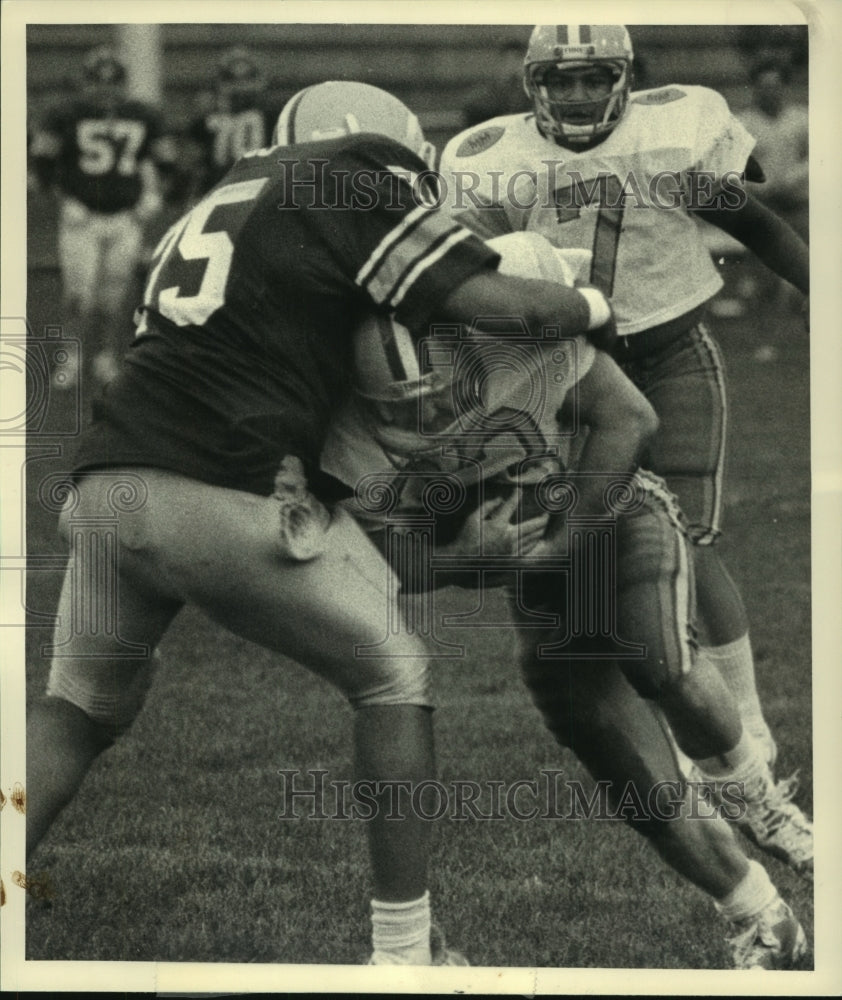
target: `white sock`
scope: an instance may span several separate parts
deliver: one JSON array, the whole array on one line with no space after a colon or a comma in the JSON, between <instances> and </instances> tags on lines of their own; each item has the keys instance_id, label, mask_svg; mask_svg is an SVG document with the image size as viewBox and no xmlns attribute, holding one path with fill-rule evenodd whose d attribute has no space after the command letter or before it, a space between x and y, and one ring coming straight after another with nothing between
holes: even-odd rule
<instances>
[{"instance_id":1,"label":"white sock","mask_svg":"<svg viewBox=\"0 0 842 1000\"><path fill-rule=\"evenodd\" d=\"M761 735L768 730L759 699L756 684L753 654L749 634L745 633L742 637L730 643L715 647L703 647L705 653L717 668L734 695L742 717L748 729L756 735Z\"/></svg>"},{"instance_id":2,"label":"white sock","mask_svg":"<svg viewBox=\"0 0 842 1000\"><path fill-rule=\"evenodd\" d=\"M714 901L717 910L728 921L738 923L748 920L756 916L777 897L777 891L764 867L754 860L748 861L749 869L745 876L731 892L722 899Z\"/></svg>"},{"instance_id":3,"label":"white sock","mask_svg":"<svg viewBox=\"0 0 842 1000\"><path fill-rule=\"evenodd\" d=\"M396 903L371 900L372 939L373 953L370 964L379 965L430 965L432 960L430 948L430 934L431 920L429 892L425 892L418 900Z\"/></svg>"}]
</instances>

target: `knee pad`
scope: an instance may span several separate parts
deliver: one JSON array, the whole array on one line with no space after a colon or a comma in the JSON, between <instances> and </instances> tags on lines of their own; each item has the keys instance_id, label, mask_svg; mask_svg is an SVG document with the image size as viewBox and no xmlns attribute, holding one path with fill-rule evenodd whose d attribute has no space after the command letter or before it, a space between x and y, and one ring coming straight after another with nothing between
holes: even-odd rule
<instances>
[{"instance_id":1,"label":"knee pad","mask_svg":"<svg viewBox=\"0 0 842 1000\"><path fill-rule=\"evenodd\" d=\"M103 729L112 739L124 733L130 726L141 709L160 661L159 655L156 649L149 658L118 660L58 656L53 659L46 690L48 696L61 698L76 706Z\"/></svg>"}]
</instances>

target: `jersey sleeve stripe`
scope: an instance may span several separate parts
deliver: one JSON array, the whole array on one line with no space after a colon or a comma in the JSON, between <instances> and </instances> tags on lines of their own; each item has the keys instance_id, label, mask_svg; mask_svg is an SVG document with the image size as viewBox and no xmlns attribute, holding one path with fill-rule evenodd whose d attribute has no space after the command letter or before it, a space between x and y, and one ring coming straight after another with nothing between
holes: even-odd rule
<instances>
[{"instance_id":1,"label":"jersey sleeve stripe","mask_svg":"<svg viewBox=\"0 0 842 1000\"><path fill-rule=\"evenodd\" d=\"M423 216L430 213L430 209L425 206L418 206L403 219L400 224L388 233L375 248L358 272L355 281L358 285L362 286L373 272L380 264L391 246L408 232L423 220Z\"/></svg>"},{"instance_id":2,"label":"jersey sleeve stripe","mask_svg":"<svg viewBox=\"0 0 842 1000\"><path fill-rule=\"evenodd\" d=\"M469 238L476 238L469 230L459 227L443 240L437 248L434 243L427 252L415 265L393 295L390 302L392 308L396 308L421 274L427 270L448 253L453 246L462 241Z\"/></svg>"},{"instance_id":3,"label":"jersey sleeve stripe","mask_svg":"<svg viewBox=\"0 0 842 1000\"><path fill-rule=\"evenodd\" d=\"M404 232L402 238L390 248L363 286L378 304L388 300L407 272L422 255L452 233L463 229L450 216L440 213L427 211L414 227Z\"/></svg>"}]
</instances>

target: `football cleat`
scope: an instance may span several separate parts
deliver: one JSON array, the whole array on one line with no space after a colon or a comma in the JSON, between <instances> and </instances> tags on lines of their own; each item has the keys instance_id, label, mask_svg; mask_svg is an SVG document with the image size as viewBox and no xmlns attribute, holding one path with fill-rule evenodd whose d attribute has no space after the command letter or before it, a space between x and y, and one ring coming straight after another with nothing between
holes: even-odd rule
<instances>
[{"instance_id":1,"label":"football cleat","mask_svg":"<svg viewBox=\"0 0 842 1000\"><path fill-rule=\"evenodd\" d=\"M433 924L430 931L431 966L470 966L469 962L463 954L446 946L444 935L437 925ZM365 964L371 965L375 964L371 955Z\"/></svg>"},{"instance_id":2,"label":"football cleat","mask_svg":"<svg viewBox=\"0 0 842 1000\"><path fill-rule=\"evenodd\" d=\"M795 964L805 953L807 946L806 936L797 918L784 900L777 896L759 914L749 919L731 924L734 933L727 938L735 969L785 970L793 968Z\"/></svg>"},{"instance_id":3,"label":"football cleat","mask_svg":"<svg viewBox=\"0 0 842 1000\"><path fill-rule=\"evenodd\" d=\"M767 770L745 785L743 791L744 813L734 820L742 832L762 850L784 862L800 875L812 881L813 876L813 834L812 823L792 800L798 786L797 773L776 783Z\"/></svg>"}]
</instances>

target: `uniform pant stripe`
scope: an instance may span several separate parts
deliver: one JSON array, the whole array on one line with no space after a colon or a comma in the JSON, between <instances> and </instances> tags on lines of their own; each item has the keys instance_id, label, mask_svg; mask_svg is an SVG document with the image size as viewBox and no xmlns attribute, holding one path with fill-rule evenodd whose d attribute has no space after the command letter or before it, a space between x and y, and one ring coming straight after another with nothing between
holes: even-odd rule
<instances>
[{"instance_id":1,"label":"uniform pant stripe","mask_svg":"<svg viewBox=\"0 0 842 1000\"><path fill-rule=\"evenodd\" d=\"M721 406L712 408L720 413L719 424L712 427L713 434L717 435L713 446L715 450L715 470L712 479L713 495L710 499L712 505L711 530L695 539L696 544L711 545L718 536L722 512L724 468L727 433L727 399L723 365L719 349L705 326L700 323L697 328L699 333L697 344L706 366L713 372L715 387Z\"/></svg>"}]
</instances>

